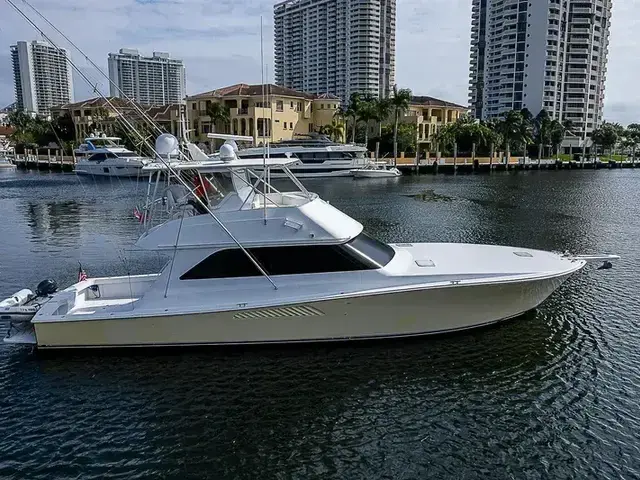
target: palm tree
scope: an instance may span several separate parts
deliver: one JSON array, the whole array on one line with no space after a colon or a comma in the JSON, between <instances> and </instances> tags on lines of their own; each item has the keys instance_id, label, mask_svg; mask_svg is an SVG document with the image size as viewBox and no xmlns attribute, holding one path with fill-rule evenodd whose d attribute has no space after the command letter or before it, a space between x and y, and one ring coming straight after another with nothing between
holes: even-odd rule
<instances>
[{"instance_id":1,"label":"palm tree","mask_svg":"<svg viewBox=\"0 0 640 480\"><path fill-rule=\"evenodd\" d=\"M221 123L225 126L229 124L230 120L230 113L229 109L230 108L219 102L214 102L207 105L205 112L206 115L210 117L211 125L211 132L215 133L216 128L216 124Z\"/></svg>"},{"instance_id":2,"label":"palm tree","mask_svg":"<svg viewBox=\"0 0 640 480\"><path fill-rule=\"evenodd\" d=\"M352 118L352 142L355 143L356 141L356 129L359 115L360 115L362 107L362 100L360 95L357 91L351 95L349 103L345 112L345 118Z\"/></svg>"},{"instance_id":3,"label":"palm tree","mask_svg":"<svg viewBox=\"0 0 640 480\"><path fill-rule=\"evenodd\" d=\"M375 100L374 107L375 116L374 120L378 123L378 137L381 138L382 136L382 123L389 117L391 110L391 101L387 98Z\"/></svg>"},{"instance_id":4,"label":"palm tree","mask_svg":"<svg viewBox=\"0 0 640 480\"><path fill-rule=\"evenodd\" d=\"M472 146L472 160L475 165L477 146L485 146L490 143L492 132L490 128L478 121L470 118L463 117L458 121L459 135L458 133L459 138L464 138L471 142Z\"/></svg>"},{"instance_id":5,"label":"palm tree","mask_svg":"<svg viewBox=\"0 0 640 480\"><path fill-rule=\"evenodd\" d=\"M389 101L394 113L394 167L397 163L397 148L398 144L397 140L399 120L401 114L408 110L410 101L412 97L412 93L410 89L398 89L396 84L393 88L393 96Z\"/></svg>"},{"instance_id":6,"label":"palm tree","mask_svg":"<svg viewBox=\"0 0 640 480\"><path fill-rule=\"evenodd\" d=\"M361 102L360 106L360 110L358 114L358 120L365 122L365 146L368 147L368 143L369 125L371 121L377 119L377 100L372 97L365 97L365 99Z\"/></svg>"},{"instance_id":7,"label":"palm tree","mask_svg":"<svg viewBox=\"0 0 640 480\"><path fill-rule=\"evenodd\" d=\"M635 123L628 126L625 132L625 137L627 141L628 145L632 150L632 163L636 164L635 163L637 146L640 141L640 124Z\"/></svg>"},{"instance_id":8,"label":"palm tree","mask_svg":"<svg viewBox=\"0 0 640 480\"><path fill-rule=\"evenodd\" d=\"M498 132L502 135L506 148L506 159L507 167L511 154L511 145L516 144L521 144L528 145L531 141L532 133L532 129L528 113L519 111L513 110L508 112L498 125Z\"/></svg>"},{"instance_id":9,"label":"palm tree","mask_svg":"<svg viewBox=\"0 0 640 480\"><path fill-rule=\"evenodd\" d=\"M344 132L343 123L333 120L331 124L326 125L320 128L320 133L328 136L334 141L342 141L343 134Z\"/></svg>"},{"instance_id":10,"label":"palm tree","mask_svg":"<svg viewBox=\"0 0 640 480\"><path fill-rule=\"evenodd\" d=\"M490 172L492 168L493 160L495 154L495 150L496 146L500 146L503 144L504 140L499 130L499 123L494 119L486 121L485 126L487 129L487 135L486 140L489 144L490 148Z\"/></svg>"},{"instance_id":11,"label":"palm tree","mask_svg":"<svg viewBox=\"0 0 640 480\"><path fill-rule=\"evenodd\" d=\"M533 121L535 139L538 144L538 164L540 164L541 159L544 154L544 146L551 144L551 132L552 120L548 112L543 109L538 114Z\"/></svg>"},{"instance_id":12,"label":"palm tree","mask_svg":"<svg viewBox=\"0 0 640 480\"><path fill-rule=\"evenodd\" d=\"M557 162L559 159L559 150L562 143L568 130L565 124L556 119L555 119L550 122L549 127L549 140L551 145L555 148L556 160Z\"/></svg>"},{"instance_id":13,"label":"palm tree","mask_svg":"<svg viewBox=\"0 0 640 480\"><path fill-rule=\"evenodd\" d=\"M435 135L434 138L440 148L444 147L445 149L449 147L453 147L454 159L454 169L457 161L457 147L458 141L460 137L460 130L461 124L457 122L453 122L455 123L450 123L440 128Z\"/></svg>"}]
</instances>

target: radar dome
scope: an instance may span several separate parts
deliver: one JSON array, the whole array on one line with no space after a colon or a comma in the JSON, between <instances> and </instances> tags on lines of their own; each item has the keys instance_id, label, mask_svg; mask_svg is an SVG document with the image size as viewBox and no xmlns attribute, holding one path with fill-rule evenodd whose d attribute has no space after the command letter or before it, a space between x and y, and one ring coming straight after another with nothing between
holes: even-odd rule
<instances>
[{"instance_id":1,"label":"radar dome","mask_svg":"<svg viewBox=\"0 0 640 480\"><path fill-rule=\"evenodd\" d=\"M160 155L178 154L178 145L179 143L176 137L168 133L164 133L159 136L156 140L155 145L156 152Z\"/></svg>"},{"instance_id":2,"label":"radar dome","mask_svg":"<svg viewBox=\"0 0 640 480\"><path fill-rule=\"evenodd\" d=\"M234 150L232 146L228 144L224 144L220 147L219 154L221 159L225 161L233 160L235 158L235 154Z\"/></svg>"},{"instance_id":3,"label":"radar dome","mask_svg":"<svg viewBox=\"0 0 640 480\"><path fill-rule=\"evenodd\" d=\"M232 140L226 140L225 143L226 145L230 145L233 149L234 152L238 152L238 146L235 140L231 139Z\"/></svg>"}]
</instances>

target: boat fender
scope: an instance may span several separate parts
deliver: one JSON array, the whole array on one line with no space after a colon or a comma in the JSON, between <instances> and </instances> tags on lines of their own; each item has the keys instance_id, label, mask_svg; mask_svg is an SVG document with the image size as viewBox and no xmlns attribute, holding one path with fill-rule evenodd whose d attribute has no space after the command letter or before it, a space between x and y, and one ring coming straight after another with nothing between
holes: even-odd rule
<instances>
[{"instance_id":1,"label":"boat fender","mask_svg":"<svg viewBox=\"0 0 640 480\"><path fill-rule=\"evenodd\" d=\"M39 296L46 296L54 294L57 290L57 283L52 279L48 279L41 281L38 285L36 289L36 294Z\"/></svg>"}]
</instances>

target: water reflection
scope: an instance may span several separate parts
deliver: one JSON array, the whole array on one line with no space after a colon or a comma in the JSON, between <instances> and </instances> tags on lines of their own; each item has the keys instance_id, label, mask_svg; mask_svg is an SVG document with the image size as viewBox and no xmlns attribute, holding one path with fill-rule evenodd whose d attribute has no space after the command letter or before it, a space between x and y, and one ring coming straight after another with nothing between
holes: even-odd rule
<instances>
[{"instance_id":1,"label":"water reflection","mask_svg":"<svg viewBox=\"0 0 640 480\"><path fill-rule=\"evenodd\" d=\"M624 256L612 271L583 271L572 278L534 313L498 327L436 339L303 347L121 352L36 355L0 346L0 396L6 406L0 428L0 477L239 478L640 478L638 396L640 392L640 312L637 235L640 215L633 207L640 199L639 177L633 172L541 172L533 174L404 177L395 182L356 182L346 179L304 181L308 187L362 222L369 231L388 241L459 241L506 244L580 252L610 251ZM22 284L32 270L39 281L43 269L75 277L78 257L90 263L90 273L121 274L120 249L136 240L137 226L130 213L137 195L134 182L125 187L107 183L68 189L53 187L58 177L24 177L34 188L0 189L0 211L11 219L12 235L3 236L0 248L3 279L0 289ZM140 257L130 269L156 269L157 259ZM427 190L450 201L419 201L412 197ZM30 256L20 256L26 238L39 237ZM66 230L77 238L61 243ZM53 239L59 254L45 247ZM19 256L21 265L5 261Z\"/></svg>"},{"instance_id":2,"label":"water reflection","mask_svg":"<svg viewBox=\"0 0 640 480\"><path fill-rule=\"evenodd\" d=\"M68 201L39 203L27 202L20 208L24 210L28 225L32 230L32 239L38 241L63 240L63 245L69 245L69 242L78 239L80 235L80 226L83 213L80 204L75 201L70 200Z\"/></svg>"}]
</instances>

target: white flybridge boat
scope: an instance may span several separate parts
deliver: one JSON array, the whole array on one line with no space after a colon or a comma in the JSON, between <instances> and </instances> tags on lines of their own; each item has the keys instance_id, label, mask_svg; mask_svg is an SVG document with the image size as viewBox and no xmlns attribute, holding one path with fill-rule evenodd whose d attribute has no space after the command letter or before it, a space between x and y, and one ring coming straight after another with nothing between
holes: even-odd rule
<instances>
[{"instance_id":1,"label":"white flybridge boat","mask_svg":"<svg viewBox=\"0 0 640 480\"><path fill-rule=\"evenodd\" d=\"M605 261L605 269L616 256L578 256L505 246L434 243L385 244L364 233L362 225L306 189L289 170L296 158L238 159L231 145L223 145L217 160L184 162L171 166L163 162L144 166L149 178L149 199L139 219L145 230L135 245L139 248L167 253L172 258L158 274L84 279L58 293L53 282L42 282L36 295L23 290L0 304L0 317L12 323L4 342L34 345L44 349L309 342L372 339L437 334L484 326L518 316L536 307L588 261ZM281 192L268 182L272 171L284 172L295 189ZM190 145L190 150L198 154L198 147Z\"/></svg>"},{"instance_id":2,"label":"white flybridge boat","mask_svg":"<svg viewBox=\"0 0 640 480\"><path fill-rule=\"evenodd\" d=\"M77 161L74 173L87 175L113 177L136 177L140 175L143 167L147 164L152 162L153 160L139 155L121 145L119 137L108 137L104 134L100 135L97 134L85 139L83 144L75 151Z\"/></svg>"}]
</instances>

